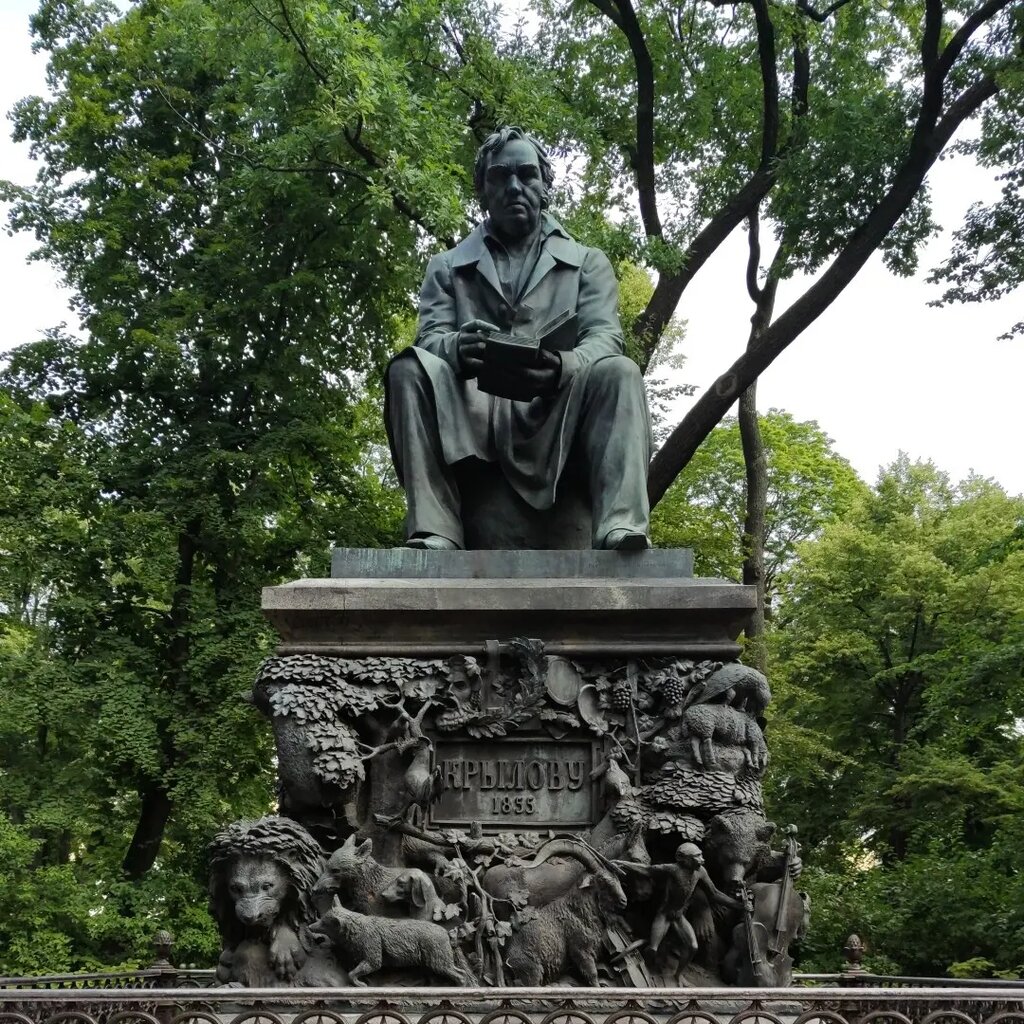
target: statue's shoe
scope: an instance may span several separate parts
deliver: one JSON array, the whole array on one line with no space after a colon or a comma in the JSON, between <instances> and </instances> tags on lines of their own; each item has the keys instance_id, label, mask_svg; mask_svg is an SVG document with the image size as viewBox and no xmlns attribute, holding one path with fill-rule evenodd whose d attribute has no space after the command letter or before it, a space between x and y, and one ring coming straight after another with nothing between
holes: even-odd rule
<instances>
[{"instance_id":1,"label":"statue's shoe","mask_svg":"<svg viewBox=\"0 0 1024 1024\"><path fill-rule=\"evenodd\" d=\"M616 529L609 532L602 543L602 548L608 550L615 550L624 552L645 551L651 546L646 534L626 529Z\"/></svg>"},{"instance_id":2,"label":"statue's shoe","mask_svg":"<svg viewBox=\"0 0 1024 1024\"><path fill-rule=\"evenodd\" d=\"M436 535L425 535L409 538L404 545L408 548L420 550L460 550L459 546L454 542L447 538Z\"/></svg>"}]
</instances>

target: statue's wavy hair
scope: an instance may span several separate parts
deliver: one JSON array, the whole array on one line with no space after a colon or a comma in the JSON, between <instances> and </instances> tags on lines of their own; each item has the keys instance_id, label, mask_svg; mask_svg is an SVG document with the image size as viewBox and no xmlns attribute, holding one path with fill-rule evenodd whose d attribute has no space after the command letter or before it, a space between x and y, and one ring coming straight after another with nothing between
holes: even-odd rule
<instances>
[{"instance_id":1,"label":"statue's wavy hair","mask_svg":"<svg viewBox=\"0 0 1024 1024\"><path fill-rule=\"evenodd\" d=\"M487 166L491 154L500 151L510 140L521 140L530 144L536 152L543 186L542 208L547 209L550 199L550 193L554 183L554 172L547 149L541 141L518 126L511 125L500 128L486 138L477 152L474 169L474 185L478 202L484 209L484 183Z\"/></svg>"}]
</instances>

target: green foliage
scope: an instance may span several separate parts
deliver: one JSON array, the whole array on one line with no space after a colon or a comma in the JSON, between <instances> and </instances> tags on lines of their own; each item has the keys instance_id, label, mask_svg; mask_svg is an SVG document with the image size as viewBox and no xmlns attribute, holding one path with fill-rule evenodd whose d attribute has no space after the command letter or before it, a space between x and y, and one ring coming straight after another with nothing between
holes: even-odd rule
<instances>
[{"instance_id":1,"label":"green foliage","mask_svg":"<svg viewBox=\"0 0 1024 1024\"><path fill-rule=\"evenodd\" d=\"M17 826L0 814L0 973L5 976L88 970L132 969L151 960L153 933L170 921L174 924L178 962L212 964L219 950L219 940L206 909L205 885L181 871L166 867L138 883L121 881L117 864L102 864L102 851L78 850L73 861L60 864L46 863L44 840L32 838L30 826Z\"/></svg>"},{"instance_id":2,"label":"green foliage","mask_svg":"<svg viewBox=\"0 0 1024 1024\"><path fill-rule=\"evenodd\" d=\"M678 272L686 245L759 162L761 85L751 8L640 9L657 83L655 146L665 237L647 238L636 217L631 168L636 96L632 54L589 6L542 4L539 39L501 32L495 10L479 0L419 0L405 4L326 5L316 0L144 0L126 9L103 0L43 0L32 26L49 62L49 98L27 97L13 112L14 138L29 143L42 168L33 188L1 187L13 229L32 232L73 293L81 338L60 327L8 357L0 381L0 967L9 973L116 965L146 957L153 929L171 926L181 959L210 963L217 945L202 899L205 843L222 822L269 809L273 782L268 728L240 699L273 641L257 612L261 585L326 570L330 542L369 547L398 539L402 505L385 455L379 379L387 358L410 338L409 302L427 256L465 229L473 193L468 167L479 136L498 122L524 122L578 163L579 177L561 184L556 204L581 240L604 247L619 270L628 332L654 292L648 271ZM1016 916L947 907L951 884L989 908L1000 886L1019 907L1014 819L1020 812L1021 515L1019 505L982 480L955 487L925 467L897 466L870 497L816 426L773 412L762 420L769 463L768 584L788 569L777 637L774 801L806 827L819 867L810 875L826 937L844 906L889 963L920 968L986 959L1005 970L1024 959ZM811 45L815 72L806 116L782 104L777 182L762 211L786 243L784 271L819 269L856 230L902 158L918 83L920 6L847 6L821 27L773 5L783 82L792 80L794 42ZM736 577L742 557L743 469L735 424L718 429L660 506L654 528L660 544L693 544L700 572ZM949 279L966 290L985 268L970 250L991 246L999 271L984 289L1015 281L1014 178L1000 209L973 214ZM1019 165L1019 81L1007 71L999 108L984 124L977 151L998 166ZM889 266L906 273L932 227L922 192L885 243ZM351 736L319 737L325 771L356 771ZM281 709L330 719L338 712L284 689ZM1008 12L985 44L997 55L1011 46L1019 12ZM650 365L671 362L674 337L665 336ZM967 55L972 67L990 59L980 45ZM503 723L480 720L479 734L496 735ZM430 680L405 679L404 692L429 688Z\"/></svg>"},{"instance_id":3,"label":"green foliage","mask_svg":"<svg viewBox=\"0 0 1024 1024\"><path fill-rule=\"evenodd\" d=\"M879 973L963 977L1018 977L1024 940L1024 918L1020 911L1019 854L986 850L968 851L956 845L936 841L928 848L884 869L877 865L833 871L810 869L800 883L811 893L814 926L803 945L803 970L840 970L842 948L851 930L866 940L869 949L864 966Z\"/></svg>"},{"instance_id":4,"label":"green foliage","mask_svg":"<svg viewBox=\"0 0 1024 1024\"><path fill-rule=\"evenodd\" d=\"M825 524L848 514L861 499L866 489L845 459L835 452L831 441L814 422L797 422L787 413L773 410L759 418L767 460L768 488L765 550L767 591L770 598L778 572L792 561L799 543L814 536ZM737 579L741 576L746 489L744 464L738 424L730 418L713 432L653 512L652 530L657 544L668 547L694 547L697 574Z\"/></svg>"},{"instance_id":5,"label":"green foliage","mask_svg":"<svg viewBox=\"0 0 1024 1024\"><path fill-rule=\"evenodd\" d=\"M960 142L957 152L971 155L982 165L996 172L1001 183L1000 196L994 203L972 205L962 226L954 232L954 243L951 255L930 275L931 282L947 285L942 297L932 304L941 306L953 302L979 302L999 299L1024 283L1024 248L1018 228L1024 213L1024 78L1018 68L1005 70L1000 76L1001 90L994 104L985 113L982 132ZM1008 24L995 35L1000 45L1019 38L1024 30L1024 14L1014 6ZM1024 319L1009 327L1006 337L1024 333Z\"/></svg>"},{"instance_id":6,"label":"green foliage","mask_svg":"<svg viewBox=\"0 0 1024 1024\"><path fill-rule=\"evenodd\" d=\"M816 871L807 877L817 913L807 952L818 967L830 962L850 930L859 933L873 951L910 974L943 974L951 965L986 957L998 970L1014 970L1024 957L1020 814L1024 801L1024 750L1020 728L1024 704L1024 500L1007 496L994 482L972 477L955 486L929 463L911 463L904 457L883 473L870 496L800 550L781 582L777 627L770 639L774 663L771 720L773 764L767 794L777 815L801 821L801 835Z\"/></svg>"},{"instance_id":7,"label":"green foliage","mask_svg":"<svg viewBox=\"0 0 1024 1024\"><path fill-rule=\"evenodd\" d=\"M664 274L677 272L693 236L739 191L757 165L761 154L763 92L754 7L682 4L665 7L637 5L637 18L651 59L654 93L654 159L663 236L646 237L636 214L636 76L634 58L625 35L602 14L601 4L574 4L566 8L547 0L536 0L541 24L536 58L552 70L554 110L543 108L540 119L551 135L580 159L581 184L574 195L582 216L619 212L615 219L645 266ZM762 210L785 247L782 276L821 269L850 239L889 186L906 154L920 99L921 5L894 11L851 4L819 23L780 3L767 8L774 34L780 93L777 177ZM910 199L900 221L881 245L885 261L896 274L913 273L920 245L935 232L926 188ZM1011 16L973 56L974 67L1001 59L1010 49ZM790 100L797 46L810 56L810 78L806 106ZM958 5L960 16L977 5Z\"/></svg>"},{"instance_id":8,"label":"green foliage","mask_svg":"<svg viewBox=\"0 0 1024 1024\"><path fill-rule=\"evenodd\" d=\"M31 231L74 295L83 338L59 329L9 355L0 382L0 801L11 825L12 891L24 894L24 929L5 943L5 972L110 965L146 956L152 931L164 925L179 935L179 956L209 964L216 946L203 906L204 845L222 822L271 807L273 775L267 723L239 699L274 640L258 613L261 586L327 568L330 542L359 546L393 543L400 529L401 501L387 467L380 413L379 373L407 327L409 299L429 250L462 226L472 148L458 39L477 59L470 74L487 82L494 38L463 30L472 8L429 3L345 12L299 2L269 12L236 0L144 2L122 11L110 4L44 0L33 22L38 46L48 54L50 98L24 99L13 113L15 138L28 141L42 168L32 189L6 188L12 228Z\"/></svg>"}]
</instances>

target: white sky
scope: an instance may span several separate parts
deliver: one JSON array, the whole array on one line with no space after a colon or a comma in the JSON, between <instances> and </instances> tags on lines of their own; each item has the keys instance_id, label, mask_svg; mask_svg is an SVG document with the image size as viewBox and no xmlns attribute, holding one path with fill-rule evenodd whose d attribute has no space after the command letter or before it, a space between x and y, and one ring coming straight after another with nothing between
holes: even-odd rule
<instances>
[{"instance_id":1,"label":"white sky","mask_svg":"<svg viewBox=\"0 0 1024 1024\"><path fill-rule=\"evenodd\" d=\"M1022 384L1024 377L1024 340L998 341L996 337L1024 315L1024 296L1020 290L998 302L932 310L925 304L939 292L924 283L925 272L944 255L948 242L940 236L923 254L921 275L908 281L890 276L875 257L841 296L762 376L758 391L761 408L784 408L800 419L815 419L835 440L837 448L868 481L902 449L913 457L930 458L957 479L971 470L996 479L1013 493L1024 493L1024 459L1021 454ZM682 301L678 314L688 321L684 378L704 389L741 353L746 341L750 310L743 283L745 239L737 232L699 273ZM45 265L25 262L34 244L32 238L0 235L0 279L3 283L3 322L0 351L36 338L41 330L64 321L76 326L55 273ZM0 0L0 107L6 112L19 97L44 90L44 61L31 53L27 22L36 0ZM938 163L931 176L937 222L951 229L957 225L969 202L996 194L992 177L962 158ZM7 126L0 133L0 177L28 184L36 173L24 147L12 144ZM781 312L803 287L799 278L781 287L776 311Z\"/></svg>"}]
</instances>

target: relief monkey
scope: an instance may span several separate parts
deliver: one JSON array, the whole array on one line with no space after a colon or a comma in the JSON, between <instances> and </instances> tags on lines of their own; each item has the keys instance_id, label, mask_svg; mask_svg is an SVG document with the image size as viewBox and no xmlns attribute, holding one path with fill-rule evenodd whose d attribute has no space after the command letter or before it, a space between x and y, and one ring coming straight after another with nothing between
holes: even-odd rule
<instances>
[{"instance_id":1,"label":"relief monkey","mask_svg":"<svg viewBox=\"0 0 1024 1024\"><path fill-rule=\"evenodd\" d=\"M696 934L685 915L691 899L699 886L710 900L733 909L743 909L743 903L719 891L710 878L705 868L702 852L695 843L683 843L676 849L676 863L644 865L618 862L618 866L663 882L663 893L661 903L652 923L648 947L652 954L656 954L670 928L683 946L679 967L685 967L698 949Z\"/></svg>"}]
</instances>

